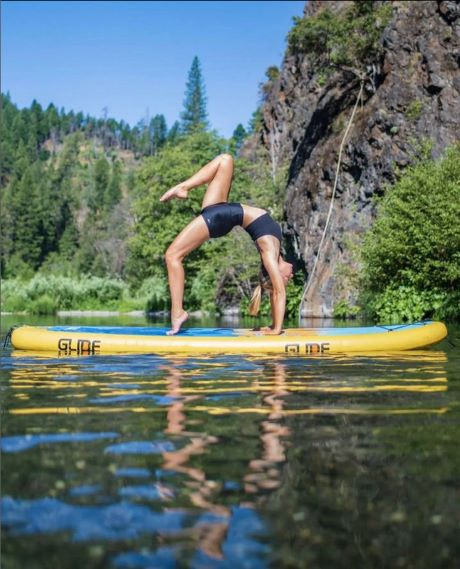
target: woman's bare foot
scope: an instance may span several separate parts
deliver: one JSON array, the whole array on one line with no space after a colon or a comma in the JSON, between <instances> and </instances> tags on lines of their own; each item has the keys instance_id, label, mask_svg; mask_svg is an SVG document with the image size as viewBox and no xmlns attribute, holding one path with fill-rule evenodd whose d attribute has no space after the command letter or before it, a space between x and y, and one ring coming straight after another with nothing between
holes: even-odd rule
<instances>
[{"instance_id":1,"label":"woman's bare foot","mask_svg":"<svg viewBox=\"0 0 460 569\"><path fill-rule=\"evenodd\" d=\"M178 184L180 185L175 186L166 192L162 195L159 201L164 202L168 201L174 198L182 199L186 199L188 195L188 191L183 184Z\"/></svg>"},{"instance_id":2,"label":"woman's bare foot","mask_svg":"<svg viewBox=\"0 0 460 569\"><path fill-rule=\"evenodd\" d=\"M279 330L272 328L264 327L266 328L262 328L260 332L263 335L280 335L284 333L284 331L283 330Z\"/></svg>"},{"instance_id":3,"label":"woman's bare foot","mask_svg":"<svg viewBox=\"0 0 460 569\"><path fill-rule=\"evenodd\" d=\"M166 332L167 335L174 335L178 333L179 332L182 325L188 318L188 313L184 310L181 315L178 317L172 317L171 320L172 325L172 329Z\"/></svg>"}]
</instances>

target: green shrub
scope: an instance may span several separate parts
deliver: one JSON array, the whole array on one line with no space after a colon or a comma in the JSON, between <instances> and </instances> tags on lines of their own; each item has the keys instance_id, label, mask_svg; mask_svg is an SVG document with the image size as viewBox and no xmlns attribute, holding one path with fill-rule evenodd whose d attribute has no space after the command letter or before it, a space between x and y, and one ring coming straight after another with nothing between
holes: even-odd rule
<instances>
[{"instance_id":1,"label":"green shrub","mask_svg":"<svg viewBox=\"0 0 460 569\"><path fill-rule=\"evenodd\" d=\"M217 284L216 280L216 276L219 271L219 267L214 264L204 263L201 269L192 280L190 290L189 301L191 306L195 306L212 313L215 313L217 308L216 303Z\"/></svg>"},{"instance_id":2,"label":"green shrub","mask_svg":"<svg viewBox=\"0 0 460 569\"><path fill-rule=\"evenodd\" d=\"M2 282L1 310L5 312L20 312L24 311L27 304L27 297L24 290L20 287L18 282L15 278L7 281L6 280Z\"/></svg>"},{"instance_id":3,"label":"green shrub","mask_svg":"<svg viewBox=\"0 0 460 569\"><path fill-rule=\"evenodd\" d=\"M58 310L75 310L116 309L128 291L128 287L124 282L116 279L83 276L78 281L67 277L36 275L27 282L16 279L5 280L2 284L2 310L18 312L23 311L39 314L44 314L49 309L51 314Z\"/></svg>"},{"instance_id":4,"label":"green shrub","mask_svg":"<svg viewBox=\"0 0 460 569\"><path fill-rule=\"evenodd\" d=\"M460 286L460 144L446 150L443 157L437 161L426 159L408 168L393 187L388 189L380 204L376 221L365 237L362 251L363 267L361 283L362 294L366 307L381 320L397 314L406 319L414 318L418 319L435 314L440 317L460 317L460 305L455 306L454 299Z\"/></svg>"},{"instance_id":5,"label":"green shrub","mask_svg":"<svg viewBox=\"0 0 460 569\"><path fill-rule=\"evenodd\" d=\"M423 109L423 102L417 99L411 102L407 107L405 111L405 115L408 120L412 121L416 121L421 116Z\"/></svg>"},{"instance_id":6,"label":"green shrub","mask_svg":"<svg viewBox=\"0 0 460 569\"><path fill-rule=\"evenodd\" d=\"M168 309L169 301L169 294L168 285L165 278L157 275L144 280L135 297L142 300L144 305L143 307L146 312L153 312Z\"/></svg>"},{"instance_id":7,"label":"green shrub","mask_svg":"<svg viewBox=\"0 0 460 569\"><path fill-rule=\"evenodd\" d=\"M266 76L269 81L274 81L279 78L280 74L280 70L277 66L271 65L266 71Z\"/></svg>"},{"instance_id":8,"label":"green shrub","mask_svg":"<svg viewBox=\"0 0 460 569\"><path fill-rule=\"evenodd\" d=\"M28 313L35 315L44 315L55 314L56 310L56 300L47 294L44 294L33 301L29 304Z\"/></svg>"},{"instance_id":9,"label":"green shrub","mask_svg":"<svg viewBox=\"0 0 460 569\"><path fill-rule=\"evenodd\" d=\"M387 287L382 293L377 295L372 302L372 310L377 316L380 322L391 323L418 321L428 317L438 317L446 300L447 293L434 290L417 290L414 286L397 285Z\"/></svg>"},{"instance_id":10,"label":"green shrub","mask_svg":"<svg viewBox=\"0 0 460 569\"><path fill-rule=\"evenodd\" d=\"M333 311L333 317L337 319L343 319L354 318L359 314L360 310L359 306L353 306L349 304L346 300L341 300L335 304Z\"/></svg>"},{"instance_id":11,"label":"green shrub","mask_svg":"<svg viewBox=\"0 0 460 569\"><path fill-rule=\"evenodd\" d=\"M289 282L286 291L286 317L294 318L298 317L300 303L302 299L305 282L304 275L299 271L294 274L293 279Z\"/></svg>"},{"instance_id":12,"label":"green shrub","mask_svg":"<svg viewBox=\"0 0 460 569\"><path fill-rule=\"evenodd\" d=\"M335 13L327 7L319 11L315 15L301 18L294 18L294 25L288 36L288 46L291 53L306 53L311 55L313 64L320 63L332 66L351 66L361 70L375 58L380 49L379 41L382 33L392 17L392 7L390 2L381 4L371 1L360 0L355 2L345 9Z\"/></svg>"}]
</instances>

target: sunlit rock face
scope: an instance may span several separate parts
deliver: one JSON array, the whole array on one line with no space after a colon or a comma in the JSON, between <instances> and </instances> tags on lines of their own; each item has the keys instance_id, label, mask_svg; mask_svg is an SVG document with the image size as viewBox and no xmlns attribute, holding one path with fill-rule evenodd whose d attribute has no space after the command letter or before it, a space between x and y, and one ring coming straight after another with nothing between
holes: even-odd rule
<instances>
[{"instance_id":1,"label":"sunlit rock face","mask_svg":"<svg viewBox=\"0 0 460 569\"><path fill-rule=\"evenodd\" d=\"M363 236L375 216L375 196L383 194L387 185L395 180L395 173L414 161L423 142L431 141L433 158L439 156L446 147L458 140L460 129L460 3L452 1L420 1L416 2L392 2L393 14L381 37L382 52L368 68L363 95L344 148L334 207L317 266L302 313L309 316L330 316L336 303L343 299L352 305L356 302L357 253ZM283 229L289 254L309 276L314 265L330 204L340 145L360 88L360 80L351 70L335 70L326 82L309 54L287 54L279 75L264 86L265 101L262 107L262 128L244 145L243 154L250 158L262 146L266 148L274 171L287 163L289 173L285 196ZM335 11L345 10L351 2L317 2L307 3L305 14L310 17L326 7Z\"/></svg>"}]
</instances>

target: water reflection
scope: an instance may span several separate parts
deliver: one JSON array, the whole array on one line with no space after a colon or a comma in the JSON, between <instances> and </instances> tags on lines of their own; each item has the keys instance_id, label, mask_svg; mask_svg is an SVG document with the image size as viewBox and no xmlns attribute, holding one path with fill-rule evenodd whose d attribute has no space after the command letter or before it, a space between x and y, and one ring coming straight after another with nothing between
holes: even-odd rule
<instances>
[{"instance_id":1,"label":"water reflection","mask_svg":"<svg viewBox=\"0 0 460 569\"><path fill-rule=\"evenodd\" d=\"M132 422L118 433L94 432L94 441L105 437L116 439L104 447L79 449L87 458L79 459L80 468L87 471L93 452L116 460L108 466L115 478L124 482L117 492L118 506L105 503L115 498L113 493L103 496L108 484L95 484L95 475L70 487L62 481L57 488L68 492L59 498L55 487L48 493L51 497L13 498L16 489L13 483L2 503L4 523L12 536L69 531L74 542L97 539L120 540L137 539L145 532L163 536L172 530L176 543L187 542L187 547L174 547L174 556L188 555L190 563L225 562L227 566L265 565L261 555L269 549L258 538L267 531L256 510L262 494L280 485L279 468L286 458L282 440L289 432L281 425L286 373L281 362L269 365L256 361L219 359L203 360L139 358L82 358L54 359L14 353L10 366L9 421L11 429L20 424L27 434L6 436L2 449L7 454L20 453L39 445L45 454L51 443L88 442L91 438L75 433L29 433L41 428L25 420L47 416L54 425L60 416L87 416L93 428L102 423L100 416L111 415L144 414L148 417L142 425ZM266 416L256 414L247 433L252 451L236 454L224 438L235 435L235 425L221 433L211 428L207 415L218 418L229 413L227 405L235 402L238 410L264 409ZM118 567L157 558L158 552L144 553L142 559L124 553L113 560ZM139 467L140 458L161 457L155 468L149 460L146 467ZM148 512L148 504L168 503L167 510ZM139 434L154 434L154 440L141 439ZM67 478L77 478L74 473L66 471ZM137 477L143 478L143 483L135 484ZM93 501L102 501L103 505L95 506ZM154 415L153 424L149 424L149 416Z\"/></svg>"},{"instance_id":2,"label":"water reflection","mask_svg":"<svg viewBox=\"0 0 460 569\"><path fill-rule=\"evenodd\" d=\"M52 548L59 556L60 566L166 567L181 564L192 567L264 567L272 564L302 566L291 549L289 533L314 545L321 552L308 555L313 564L322 558L323 547L338 553L343 533L334 534L335 514L351 525L360 510L359 496L351 500L351 482L363 468L369 477L367 490L355 490L362 495L382 492L382 485L372 483L375 466L368 457L382 457L382 444L389 446L388 421L397 421L401 430L410 421L430 421L430 416L442 418L454 409L446 374L446 355L442 350L347 357L227 357L202 358L139 356L52 357L15 351L5 361L3 440L3 485L2 516L5 529L3 546L10 558L26 566ZM339 554L330 557L340 566ZM396 436L402 431L392 424ZM314 513L320 504L322 515Z\"/></svg>"}]
</instances>

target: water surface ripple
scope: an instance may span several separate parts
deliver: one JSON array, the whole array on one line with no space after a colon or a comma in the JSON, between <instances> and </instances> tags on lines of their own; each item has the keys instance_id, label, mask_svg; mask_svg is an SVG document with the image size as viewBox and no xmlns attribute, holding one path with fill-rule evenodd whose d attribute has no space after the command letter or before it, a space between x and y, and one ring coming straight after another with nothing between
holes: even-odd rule
<instances>
[{"instance_id":1,"label":"water surface ripple","mask_svg":"<svg viewBox=\"0 0 460 569\"><path fill-rule=\"evenodd\" d=\"M364 356L267 357L215 356L209 358L144 355L61 357L20 352L3 352L2 403L2 567L121 568L171 567L214 568L315 567L454 567L459 556L460 504L459 461L459 350L445 343L432 350Z\"/></svg>"}]
</instances>

